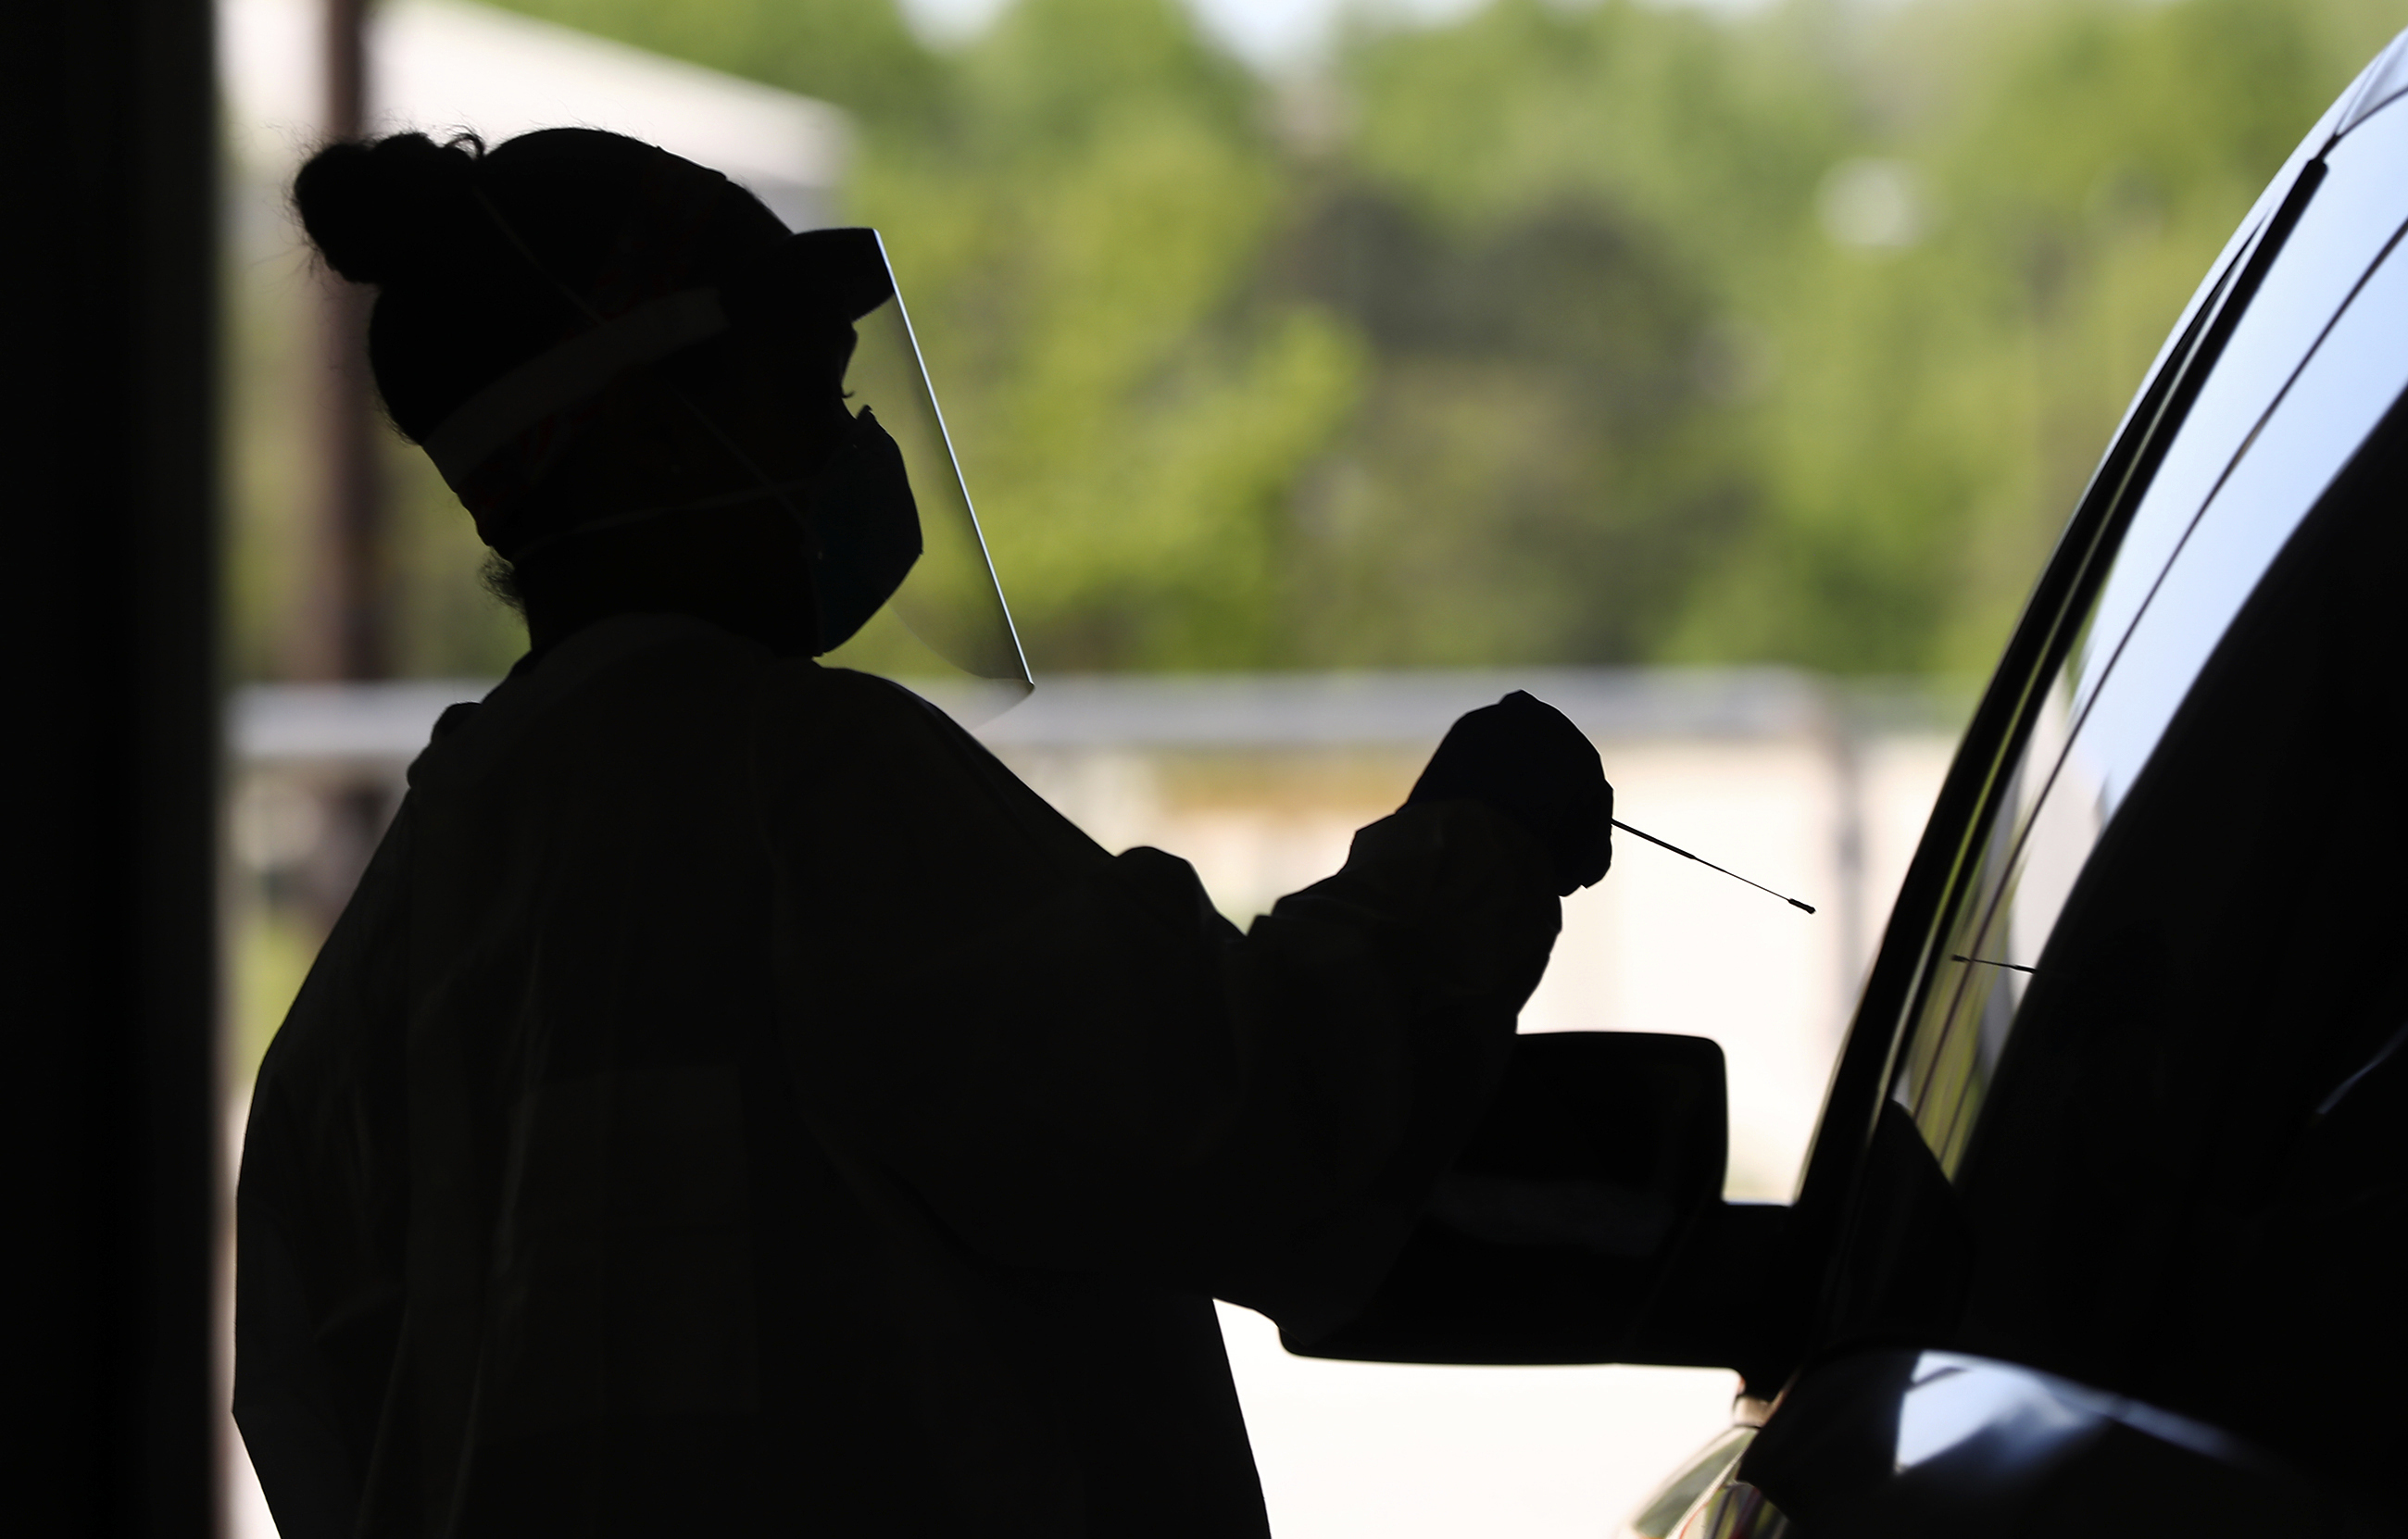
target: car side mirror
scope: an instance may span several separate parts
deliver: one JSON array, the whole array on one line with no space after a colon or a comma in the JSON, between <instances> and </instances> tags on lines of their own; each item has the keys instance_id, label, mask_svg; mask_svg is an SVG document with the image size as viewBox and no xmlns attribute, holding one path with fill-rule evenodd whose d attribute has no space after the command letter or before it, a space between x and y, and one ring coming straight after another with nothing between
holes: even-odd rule
<instances>
[{"instance_id":1,"label":"car side mirror","mask_svg":"<svg viewBox=\"0 0 2408 1539\"><path fill-rule=\"evenodd\" d=\"M1707 1038L1643 1033L1565 1033L1519 1036L1502 1084L1459 1158L1439 1184L1387 1279L1367 1307L1344 1325L1306 1341L1282 1337L1299 1355L1389 1361L1517 1364L1624 1361L1744 1367L1747 1301L1726 1274L1754 1250L1769 1254L1787 1209L1721 1202L1728 1134L1722 1050Z\"/></svg>"}]
</instances>

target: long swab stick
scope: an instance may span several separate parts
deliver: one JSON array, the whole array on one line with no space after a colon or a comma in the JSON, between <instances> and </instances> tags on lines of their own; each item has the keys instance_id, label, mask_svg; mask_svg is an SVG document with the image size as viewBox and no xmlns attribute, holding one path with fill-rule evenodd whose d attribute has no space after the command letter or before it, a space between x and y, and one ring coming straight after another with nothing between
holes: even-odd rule
<instances>
[{"instance_id":1,"label":"long swab stick","mask_svg":"<svg viewBox=\"0 0 2408 1539\"><path fill-rule=\"evenodd\" d=\"M1814 906L1793 897L1788 897L1727 870L1691 852L1636 828L1618 819L1612 819L1612 826L1668 850L1773 896L1810 914L1816 913Z\"/></svg>"}]
</instances>

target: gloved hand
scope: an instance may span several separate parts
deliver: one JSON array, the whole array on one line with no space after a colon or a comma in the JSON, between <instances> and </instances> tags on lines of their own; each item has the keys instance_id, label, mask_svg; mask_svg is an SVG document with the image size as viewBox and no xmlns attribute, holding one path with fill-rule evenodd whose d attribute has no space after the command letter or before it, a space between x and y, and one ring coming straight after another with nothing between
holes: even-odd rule
<instances>
[{"instance_id":1,"label":"gloved hand","mask_svg":"<svg viewBox=\"0 0 2408 1539\"><path fill-rule=\"evenodd\" d=\"M1560 711L1518 690L1496 704L1463 715L1448 732L1408 798L1407 805L1457 799L1480 802L1513 819L1537 837L1549 856L1559 896L1601 880L1611 865L1613 793L1594 747Z\"/></svg>"}]
</instances>

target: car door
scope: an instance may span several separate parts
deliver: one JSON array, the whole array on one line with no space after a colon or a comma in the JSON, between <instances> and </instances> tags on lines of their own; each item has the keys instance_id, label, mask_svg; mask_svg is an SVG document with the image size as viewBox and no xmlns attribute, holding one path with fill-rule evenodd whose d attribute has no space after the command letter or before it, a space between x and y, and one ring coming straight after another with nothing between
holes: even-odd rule
<instances>
[{"instance_id":1,"label":"car door","mask_svg":"<svg viewBox=\"0 0 2408 1539\"><path fill-rule=\"evenodd\" d=\"M2270 1510L2346 1532L2403 1425L2390 1385L2408 1361L2395 1258L2408 1178L2408 901L2395 875L2408 857L2408 42L2396 42L2329 111L2254 210L2170 341L2043 576L1960 752L1884 939L1763 1303L1784 1387L1760 1438L1635 1524L1640 1533L1934 1532L2071 1532L2130 1521L2133 1489L2223 1493L2154 1532L2264 1532Z\"/></svg>"}]
</instances>

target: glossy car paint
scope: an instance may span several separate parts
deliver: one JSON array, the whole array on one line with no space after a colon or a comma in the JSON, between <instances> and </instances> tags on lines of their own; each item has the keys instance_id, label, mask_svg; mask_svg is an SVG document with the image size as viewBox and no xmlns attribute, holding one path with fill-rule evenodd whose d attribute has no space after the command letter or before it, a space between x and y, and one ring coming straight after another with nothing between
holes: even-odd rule
<instances>
[{"instance_id":1,"label":"glossy car paint","mask_svg":"<svg viewBox=\"0 0 2408 1539\"><path fill-rule=\"evenodd\" d=\"M1945 1533L1958 1539L2006 1539L2010 1535L2349 1533L2368 1531L2349 1504L2215 1428L2019 1366L1948 1352L1877 1348L1837 1361L1798 1386L1735 1469L1659 1532L1685 1539L1773 1539L1774 1535L1840 1533L1890 1539Z\"/></svg>"}]
</instances>

